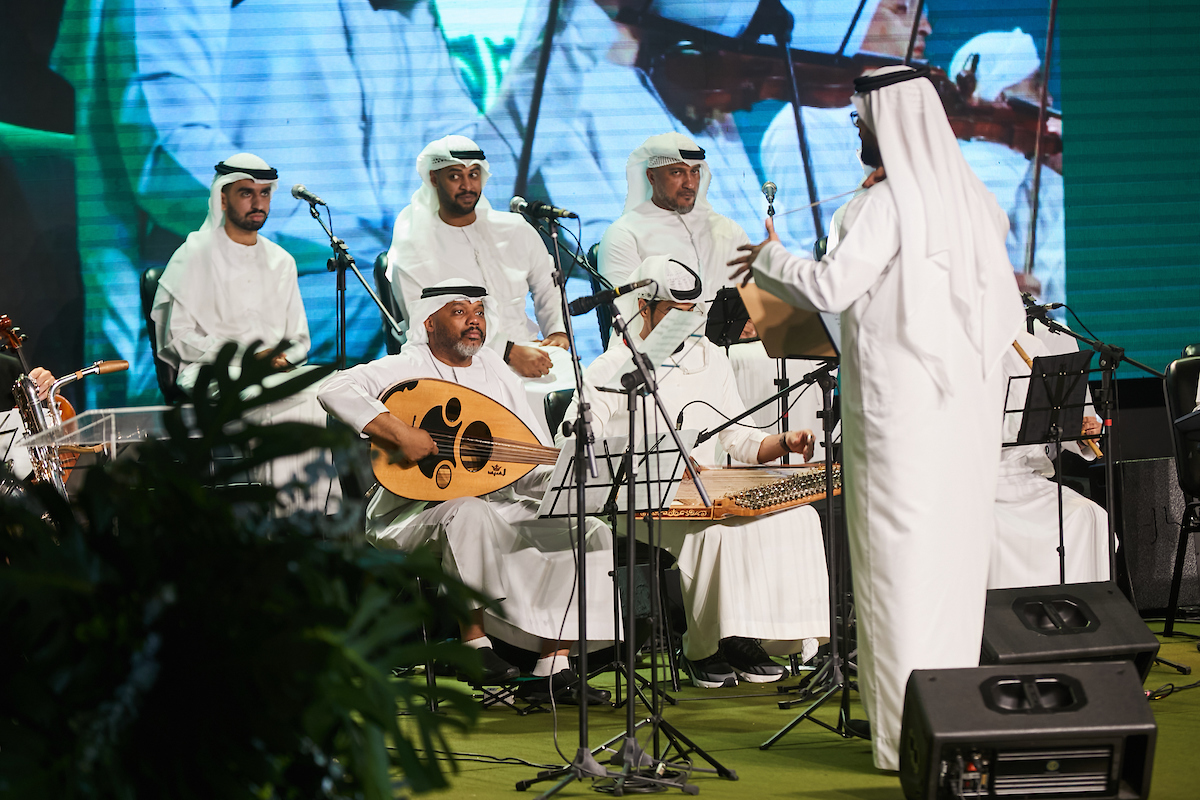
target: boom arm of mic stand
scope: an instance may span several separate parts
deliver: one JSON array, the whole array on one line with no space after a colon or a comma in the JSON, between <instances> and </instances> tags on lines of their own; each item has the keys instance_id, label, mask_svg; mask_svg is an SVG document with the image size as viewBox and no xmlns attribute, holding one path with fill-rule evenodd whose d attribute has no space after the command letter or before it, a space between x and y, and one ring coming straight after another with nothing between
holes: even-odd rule
<instances>
[{"instance_id":1,"label":"boom arm of mic stand","mask_svg":"<svg viewBox=\"0 0 1200 800\"><path fill-rule=\"evenodd\" d=\"M779 399L798 387L810 385L817 382L821 376L837 366L837 361L827 361L821 366L807 374L797 382L791 383L778 392L742 413L728 420L712 430L706 430L698 436L696 444L698 445L718 434L722 431L748 417L754 413Z\"/></svg>"},{"instance_id":2,"label":"boom arm of mic stand","mask_svg":"<svg viewBox=\"0 0 1200 800\"><path fill-rule=\"evenodd\" d=\"M349 252L343 240L334 236L321 217L315 205L310 205L310 214L316 219L330 239L330 243L339 266L344 263L349 266L380 311L397 337L402 337L403 333L398 323L383 304L376 293L361 274L353 257Z\"/></svg>"},{"instance_id":3,"label":"boom arm of mic stand","mask_svg":"<svg viewBox=\"0 0 1200 800\"><path fill-rule=\"evenodd\" d=\"M615 302L610 301L609 305L612 311L614 329L623 336L632 354L634 367L649 394L654 398L655 404L676 446L682 455L685 451L681 439L666 410L653 377L653 372L646 368L643 355L637 352L632 342L633 337L629 335L626 323ZM704 506L710 506L711 502L703 485L700 480L691 458L685 458L684 463ZM632 436L628 446L633 447Z\"/></svg>"}]
</instances>

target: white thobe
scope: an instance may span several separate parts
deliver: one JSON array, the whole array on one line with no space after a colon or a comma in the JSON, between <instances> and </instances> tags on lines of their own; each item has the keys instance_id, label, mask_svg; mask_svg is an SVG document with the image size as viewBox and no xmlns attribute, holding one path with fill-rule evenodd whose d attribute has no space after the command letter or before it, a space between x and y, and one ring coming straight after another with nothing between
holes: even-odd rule
<instances>
[{"instance_id":1,"label":"white thobe","mask_svg":"<svg viewBox=\"0 0 1200 800\"><path fill-rule=\"evenodd\" d=\"M404 319L403 329L422 322L409 319L423 289L450 278L460 278L466 285L483 286L488 291L487 346L503 354L507 343L529 344L538 337L539 326L544 336L565 331L562 317L561 296L553 280L553 261L540 237L520 214L481 208L474 224L459 227L447 224L435 214L429 217L405 214L398 217L388 258L393 291ZM552 360L550 375L523 380L536 416L545 424L544 397L551 392L575 386L569 351L551 345L542 348ZM429 221L431 231L409 231L409 219ZM537 324L526 315L526 297L532 295ZM431 252L417 252L423 246L430 246Z\"/></svg>"},{"instance_id":2,"label":"white thobe","mask_svg":"<svg viewBox=\"0 0 1200 800\"><path fill-rule=\"evenodd\" d=\"M687 624L683 650L689 658L701 659L715 653L720 639L739 635L779 643L772 652L800 652L802 639L829 636L829 613L827 571L819 517L813 507L801 506L759 517L732 517L717 521L666 520L661 523L659 543L678 560ZM685 352L675 365L656 369L660 394L673 424L682 409L684 429L709 430L743 409L731 367L723 351L701 336L695 348ZM624 345L616 345L600 356L585 373L595 423L594 434L608 436L628 436L628 417L624 395L595 391L592 387L614 383L615 373L630 355ZM758 447L766 434L734 425L692 451L698 462L712 467L725 464L724 451L740 463L757 463ZM700 403L684 406L696 398L713 404L717 411ZM624 517L618 518L618 532L624 532Z\"/></svg>"},{"instance_id":3,"label":"white thobe","mask_svg":"<svg viewBox=\"0 0 1200 800\"><path fill-rule=\"evenodd\" d=\"M753 267L757 285L795 305L841 314L842 357L841 372L844 495L859 629L859 684L871 724L876 766L896 770L906 679L912 670L978 666L992 535L1002 400L999 366L984 377L979 356L964 336L946 336L942 355L954 387L944 396L901 335L899 221L891 192L875 186L854 198L846 209L838 246L819 263L793 256L777 243L766 244Z\"/></svg>"},{"instance_id":4,"label":"white thobe","mask_svg":"<svg viewBox=\"0 0 1200 800\"><path fill-rule=\"evenodd\" d=\"M1058 487L1051 479L1054 469L1045 445L1028 445L1002 448L996 499L996 531L989 569L989 589L1052 585L1060 582L1059 544ZM1105 510L1065 485L1062 489L1065 583L1078 583L1109 580L1108 524ZM1014 348L1003 358L1002 367L1008 384L1006 410L1019 410L1024 407L1030 371ZM1022 331L1016 339L1030 358L1048 355L1050 350L1037 338ZM1021 413L1005 413L1003 435L1006 442L1016 441L1021 421ZM1089 449L1071 441L1063 446L1090 460L1095 457Z\"/></svg>"},{"instance_id":5,"label":"white thobe","mask_svg":"<svg viewBox=\"0 0 1200 800\"><path fill-rule=\"evenodd\" d=\"M158 356L178 371L176 383L190 395L202 366L211 362L226 343L233 341L240 347L231 368L236 372L244 350L258 342L257 349L269 349L286 342L285 356L291 364L300 364L307 358L310 342L308 323L298 284L296 262L284 249L260 234L255 245L247 246L231 241L223 226L192 233L171 258L161 278L151 314L157 331ZM255 478L281 488L296 481L306 485L306 491L281 494L281 509L334 510L341 496L329 449L314 449L297 455L278 458L253 472ZM257 423L299 422L324 427L327 419L316 398L317 387L311 385L290 398L255 411ZM287 380L293 373L283 373L263 382L269 385Z\"/></svg>"},{"instance_id":6,"label":"white thobe","mask_svg":"<svg viewBox=\"0 0 1200 800\"><path fill-rule=\"evenodd\" d=\"M542 641L578 639L573 526L559 519L537 519L538 504L550 470L537 469L507 488L479 497L466 497L438 503L404 499L380 487L375 490L367 509L367 535L376 545L408 550L429 542L439 551L447 572L490 598L502 601L500 614L485 610L485 631L518 646L538 652ZM549 437L530 407L520 381L494 352L483 347L466 368L452 368L434 358L427 344L406 346L405 352L351 368L329 379L318 394L326 409L359 432L387 408L377 398L395 383L416 378L437 378L452 381L483 394L511 410L547 445ZM587 599L589 646L596 647L617 639L613 612L612 535L602 521L587 520Z\"/></svg>"}]
</instances>

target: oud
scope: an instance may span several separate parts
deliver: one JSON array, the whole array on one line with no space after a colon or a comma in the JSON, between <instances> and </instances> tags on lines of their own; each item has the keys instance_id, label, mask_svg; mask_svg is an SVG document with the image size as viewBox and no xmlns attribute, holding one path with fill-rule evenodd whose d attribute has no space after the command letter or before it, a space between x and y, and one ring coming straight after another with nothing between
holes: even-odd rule
<instances>
[{"instance_id":1,"label":"oud","mask_svg":"<svg viewBox=\"0 0 1200 800\"><path fill-rule=\"evenodd\" d=\"M486 494L504 488L529 473L536 465L552 465L557 461L559 450L541 444L534 433L511 411L491 398L450 381L423 378L403 381L386 390L379 398L394 416L412 426L427 431L439 449L438 453L415 462L396 462L389 451L373 443L371 449L373 473L381 485L396 495L414 500L439 501Z\"/></svg>"}]
</instances>

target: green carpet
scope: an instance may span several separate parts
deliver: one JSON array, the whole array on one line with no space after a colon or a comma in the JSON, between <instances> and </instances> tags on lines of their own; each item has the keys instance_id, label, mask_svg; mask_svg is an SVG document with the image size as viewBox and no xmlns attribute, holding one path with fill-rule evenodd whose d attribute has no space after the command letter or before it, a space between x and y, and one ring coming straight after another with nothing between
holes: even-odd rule
<instances>
[{"instance_id":1,"label":"green carpet","mask_svg":"<svg viewBox=\"0 0 1200 800\"><path fill-rule=\"evenodd\" d=\"M868 800L898 800L903 797L897 776L873 768L869 743L860 739L844 739L811 722L803 722L772 748L763 752L758 746L793 719L801 710L779 710L774 689L742 686L732 690L700 690L687 685L677 695L678 705L666 707L664 718L739 777L735 782L704 773L694 773L692 780L704 798L864 798ZM494 759L519 759L541 765L558 765L573 757L579 745L577 708L559 709L557 739L562 755L555 750L555 719L549 712L520 716L508 709L492 708L485 710L473 732L451 739L458 754L477 754L482 760L458 757L458 773L450 776L451 788L442 795L458 798L496 798L533 797L553 784L543 782L520 794L515 791L515 783L535 777L540 769L519 764L485 763ZM1150 701L1159 727L1150 796L1162 800L1192 800L1200 795L1197 766L1200 762L1200 690L1178 690L1161 699ZM1164 643L1159 656L1194 668L1193 676L1183 676L1168 667L1155 665L1144 684L1149 691L1171 684L1178 687L1200 680L1200 654L1193 639L1159 639ZM625 709L605 708L590 710L589 744L593 748L625 731ZM557 797L602 797L586 780L568 785ZM836 717L836 698L819 711L817 717L832 724ZM613 688L610 674L595 679L592 684ZM852 693L852 716L862 716L856 693ZM1184 624L1176 629L1200 634L1200 624ZM649 750L647 736L639 733L639 741ZM666 795L684 796L679 789L670 789Z\"/></svg>"}]
</instances>

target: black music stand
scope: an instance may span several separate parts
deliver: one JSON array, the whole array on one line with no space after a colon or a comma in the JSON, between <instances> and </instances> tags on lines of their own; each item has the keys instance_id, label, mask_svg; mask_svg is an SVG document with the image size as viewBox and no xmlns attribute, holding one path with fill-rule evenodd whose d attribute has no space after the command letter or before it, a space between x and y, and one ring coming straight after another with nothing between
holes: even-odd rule
<instances>
[{"instance_id":1,"label":"black music stand","mask_svg":"<svg viewBox=\"0 0 1200 800\"><path fill-rule=\"evenodd\" d=\"M1057 492L1059 540L1058 547L1060 584L1065 584L1065 547L1062 491L1061 446L1064 441L1078 441L1086 438L1079 434L1068 434L1067 431L1081 431L1086 404L1087 378L1092 357L1092 351L1077 351L1053 356L1041 356L1034 358L1029 376L1014 376L1009 378L1009 390L1006 394L1005 415L1016 413L1022 414L1020 428L1015 442L1005 442L1003 446L1053 445ZM1011 394L1014 382L1028 380L1028 385L1024 405L1019 409L1009 409L1007 399Z\"/></svg>"}]
</instances>

